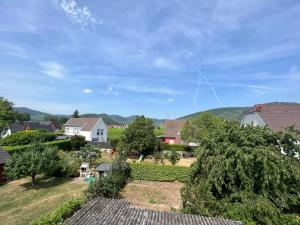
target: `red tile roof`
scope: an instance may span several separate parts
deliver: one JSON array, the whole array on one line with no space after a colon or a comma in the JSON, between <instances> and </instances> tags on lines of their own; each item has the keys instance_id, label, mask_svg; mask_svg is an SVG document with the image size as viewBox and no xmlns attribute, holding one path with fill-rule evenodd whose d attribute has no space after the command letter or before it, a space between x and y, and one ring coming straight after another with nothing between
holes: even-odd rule
<instances>
[{"instance_id":1,"label":"red tile roof","mask_svg":"<svg viewBox=\"0 0 300 225\"><path fill-rule=\"evenodd\" d=\"M100 118L70 118L65 124L65 126L78 127L82 127L82 131L91 131L92 129Z\"/></svg>"},{"instance_id":2,"label":"red tile roof","mask_svg":"<svg viewBox=\"0 0 300 225\"><path fill-rule=\"evenodd\" d=\"M257 105L252 108L251 107L250 113L256 112L263 120L268 126L275 130L281 130L291 125L294 125L296 129L300 131L300 104L296 103L268 103L266 104L261 104Z\"/></svg>"}]
</instances>

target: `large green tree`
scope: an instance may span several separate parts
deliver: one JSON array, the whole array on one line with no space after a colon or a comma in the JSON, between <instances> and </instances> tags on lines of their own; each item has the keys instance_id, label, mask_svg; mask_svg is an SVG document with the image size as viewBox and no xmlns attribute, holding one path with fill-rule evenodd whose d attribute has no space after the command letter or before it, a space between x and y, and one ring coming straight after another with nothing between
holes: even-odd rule
<instances>
[{"instance_id":1,"label":"large green tree","mask_svg":"<svg viewBox=\"0 0 300 225\"><path fill-rule=\"evenodd\" d=\"M89 162L90 167L98 158L101 158L101 152L99 148L95 148L94 146L90 144L87 144L80 148L79 154L81 158L84 162Z\"/></svg>"},{"instance_id":2,"label":"large green tree","mask_svg":"<svg viewBox=\"0 0 300 225\"><path fill-rule=\"evenodd\" d=\"M288 224L287 218L284 213L300 213L300 165L299 161L292 157L279 153L283 147L283 136L267 127L255 127L251 126L241 127L238 123L217 119L210 115L203 115L188 122L183 130L183 137L189 140L200 144L197 157L197 161L193 164L190 179L186 184L182 191L183 209L186 212L210 216L221 216L243 221L247 224ZM296 142L288 142L291 149L297 148Z\"/></svg>"},{"instance_id":3,"label":"large green tree","mask_svg":"<svg viewBox=\"0 0 300 225\"><path fill-rule=\"evenodd\" d=\"M80 117L79 112L77 109L73 112L72 117L75 118L79 118Z\"/></svg>"},{"instance_id":4,"label":"large green tree","mask_svg":"<svg viewBox=\"0 0 300 225\"><path fill-rule=\"evenodd\" d=\"M21 112L16 112L16 120L22 122L26 121L30 121L31 119L31 115L29 113L25 112L19 113Z\"/></svg>"},{"instance_id":5,"label":"large green tree","mask_svg":"<svg viewBox=\"0 0 300 225\"><path fill-rule=\"evenodd\" d=\"M6 130L9 124L14 122L16 119L16 114L13 108L13 103L2 97L0 97L0 134Z\"/></svg>"},{"instance_id":6,"label":"large green tree","mask_svg":"<svg viewBox=\"0 0 300 225\"><path fill-rule=\"evenodd\" d=\"M43 145L38 141L34 141L30 150L24 151L24 152L12 155L7 161L5 165L5 172L7 176L14 179L23 177L27 176L31 176L32 180L32 186L36 186L36 182L35 178L37 174L42 173L51 173L57 169L58 165L59 157L57 153L57 149L53 147Z\"/></svg>"},{"instance_id":7,"label":"large green tree","mask_svg":"<svg viewBox=\"0 0 300 225\"><path fill-rule=\"evenodd\" d=\"M156 137L154 131L155 127L153 121L150 119L146 118L143 116L138 116L128 127L123 133L121 140L122 149L124 149L130 152L138 154L145 154L145 155L149 154L153 152L157 144Z\"/></svg>"}]
</instances>

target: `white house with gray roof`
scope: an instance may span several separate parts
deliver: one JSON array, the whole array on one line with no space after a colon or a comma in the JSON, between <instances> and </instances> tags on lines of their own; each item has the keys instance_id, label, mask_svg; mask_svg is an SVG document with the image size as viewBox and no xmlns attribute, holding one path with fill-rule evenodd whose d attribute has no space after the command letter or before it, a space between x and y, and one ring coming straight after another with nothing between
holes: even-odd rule
<instances>
[{"instance_id":1,"label":"white house with gray roof","mask_svg":"<svg viewBox=\"0 0 300 225\"><path fill-rule=\"evenodd\" d=\"M108 134L108 129L106 124L105 123L102 118L71 118L65 123L64 128L64 134L68 136L70 136L79 135L84 136L86 141L105 142L107 142Z\"/></svg>"}]
</instances>

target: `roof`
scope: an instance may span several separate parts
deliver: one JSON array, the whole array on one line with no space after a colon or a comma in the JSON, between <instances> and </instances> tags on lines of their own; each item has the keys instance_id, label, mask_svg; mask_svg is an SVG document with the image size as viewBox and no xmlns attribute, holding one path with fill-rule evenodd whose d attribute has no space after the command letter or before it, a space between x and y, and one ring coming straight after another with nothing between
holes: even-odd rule
<instances>
[{"instance_id":1,"label":"roof","mask_svg":"<svg viewBox=\"0 0 300 225\"><path fill-rule=\"evenodd\" d=\"M10 124L9 129L10 127L11 132L14 133L19 131L23 131L27 129L32 130L44 129L48 131L49 132L55 132L56 129L51 126L51 124L49 125L43 124L39 122L33 122L28 121L24 122L17 122Z\"/></svg>"},{"instance_id":2,"label":"roof","mask_svg":"<svg viewBox=\"0 0 300 225\"><path fill-rule=\"evenodd\" d=\"M128 225L144 224L151 225L239 225L243 223L235 221L225 219L204 217L202 216L188 214L184 214L175 212L164 212L145 209L137 208L132 207L128 201L123 199L114 199L98 198L94 198L89 202L81 209L70 218L66 220L64 224L69 225L86 225L90 224L113 225L125 224Z\"/></svg>"},{"instance_id":3,"label":"roof","mask_svg":"<svg viewBox=\"0 0 300 225\"><path fill-rule=\"evenodd\" d=\"M9 153L8 153L0 148L0 164L4 164L7 158L10 156Z\"/></svg>"},{"instance_id":4,"label":"roof","mask_svg":"<svg viewBox=\"0 0 300 225\"><path fill-rule=\"evenodd\" d=\"M180 131L184 125L186 121L186 119L177 119L175 120L166 120L165 123L165 136L168 137L175 137L180 140Z\"/></svg>"},{"instance_id":5,"label":"roof","mask_svg":"<svg viewBox=\"0 0 300 225\"><path fill-rule=\"evenodd\" d=\"M10 124L9 127L12 133L14 133L20 131L26 130L27 126L27 123L23 122L17 122Z\"/></svg>"},{"instance_id":6,"label":"roof","mask_svg":"<svg viewBox=\"0 0 300 225\"><path fill-rule=\"evenodd\" d=\"M65 126L80 127L82 127L81 131L88 131L92 130L92 129L95 125L98 120L102 118L101 117L99 118L70 118L65 124Z\"/></svg>"},{"instance_id":7,"label":"roof","mask_svg":"<svg viewBox=\"0 0 300 225\"><path fill-rule=\"evenodd\" d=\"M110 171L112 167L112 165L108 163L103 163L101 164L94 170L102 172L106 171Z\"/></svg>"},{"instance_id":8,"label":"roof","mask_svg":"<svg viewBox=\"0 0 300 225\"><path fill-rule=\"evenodd\" d=\"M257 113L265 123L273 129L276 130L282 130L287 127L293 125L295 126L295 129L300 131L300 104L296 103L268 103L266 104L260 104L253 107L252 107L248 113Z\"/></svg>"}]
</instances>

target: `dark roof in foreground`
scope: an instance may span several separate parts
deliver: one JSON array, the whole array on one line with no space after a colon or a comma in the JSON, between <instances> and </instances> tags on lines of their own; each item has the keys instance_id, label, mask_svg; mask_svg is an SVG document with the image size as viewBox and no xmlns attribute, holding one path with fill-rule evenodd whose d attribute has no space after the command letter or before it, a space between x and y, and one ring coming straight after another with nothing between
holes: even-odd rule
<instances>
[{"instance_id":1,"label":"dark roof in foreground","mask_svg":"<svg viewBox=\"0 0 300 225\"><path fill-rule=\"evenodd\" d=\"M296 103L285 103L275 102L273 103L269 103L256 105L256 106L250 109L250 113L256 113L262 118L265 123L273 129L276 130L281 130L289 126L294 125L296 130L300 130L300 104Z\"/></svg>"},{"instance_id":2,"label":"dark roof in foreground","mask_svg":"<svg viewBox=\"0 0 300 225\"><path fill-rule=\"evenodd\" d=\"M239 225L243 223L235 221L225 219L204 217L202 216L188 214L184 214L173 212L164 212L144 209L136 208L132 207L128 201L126 200L99 198L95 198L89 202L80 210L76 213L70 218L66 220L64 224L69 225L87 225L91 224L112 225L137 225L141 224L146 225Z\"/></svg>"},{"instance_id":3,"label":"dark roof in foreground","mask_svg":"<svg viewBox=\"0 0 300 225\"><path fill-rule=\"evenodd\" d=\"M8 153L0 148L0 164L1 164L5 163L6 159L10 156L9 153Z\"/></svg>"}]
</instances>

